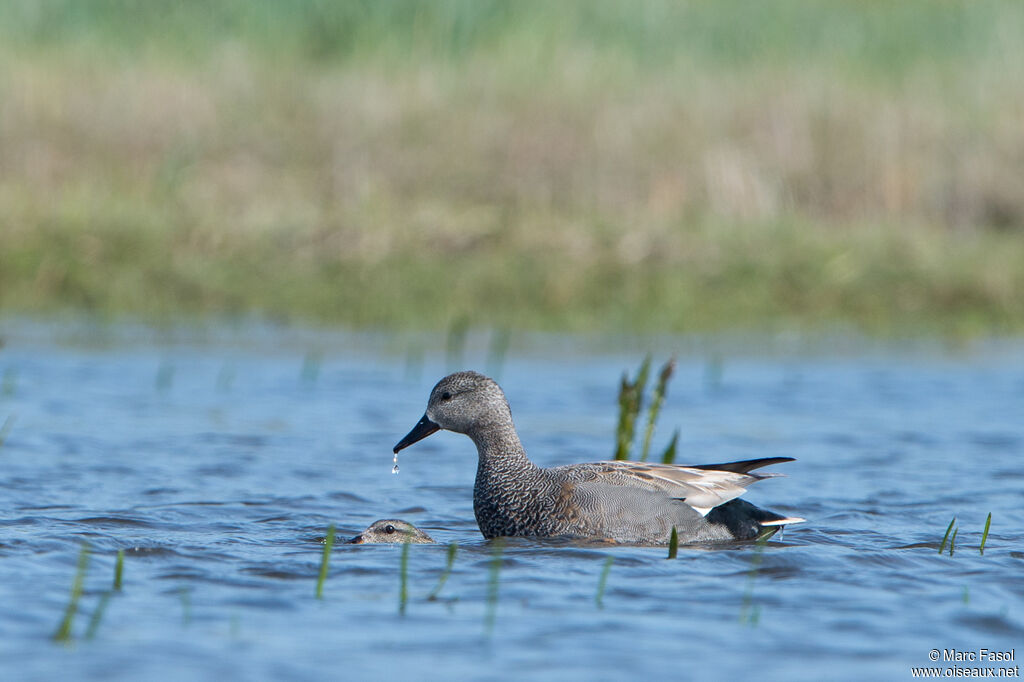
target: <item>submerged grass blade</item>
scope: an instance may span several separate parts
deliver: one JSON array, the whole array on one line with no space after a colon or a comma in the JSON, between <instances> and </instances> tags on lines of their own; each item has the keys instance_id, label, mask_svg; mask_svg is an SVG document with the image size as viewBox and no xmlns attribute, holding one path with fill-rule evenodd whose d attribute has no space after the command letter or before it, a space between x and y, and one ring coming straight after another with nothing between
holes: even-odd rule
<instances>
[{"instance_id":1,"label":"submerged grass blade","mask_svg":"<svg viewBox=\"0 0 1024 682\"><path fill-rule=\"evenodd\" d=\"M979 549L980 554L983 555L985 546L989 532L992 518L991 511L987 517Z\"/></svg>"},{"instance_id":2,"label":"submerged grass blade","mask_svg":"<svg viewBox=\"0 0 1024 682\"><path fill-rule=\"evenodd\" d=\"M119 548L116 557L113 583L111 589L103 593L91 617L84 636L87 641L93 639L97 631L109 602L112 596L115 592L121 591L122 585L124 550Z\"/></svg>"},{"instance_id":3,"label":"submerged grass blade","mask_svg":"<svg viewBox=\"0 0 1024 682\"><path fill-rule=\"evenodd\" d=\"M191 621L191 602L190 598L191 588L184 585L179 588L179 594L182 606L182 623L183 627L187 627Z\"/></svg>"},{"instance_id":4,"label":"submerged grass blade","mask_svg":"<svg viewBox=\"0 0 1024 682\"><path fill-rule=\"evenodd\" d=\"M754 626L758 625L760 614L760 605L753 602L754 583L759 573L763 559L763 555L769 536L765 535L757 540L751 560L751 566L748 572L748 579L740 615L740 622Z\"/></svg>"},{"instance_id":5,"label":"submerged grass blade","mask_svg":"<svg viewBox=\"0 0 1024 682\"><path fill-rule=\"evenodd\" d=\"M446 565L438 581L438 583L428 596L427 600L436 600L439 594L450 575L457 552L457 543L453 542L448 545L447 554Z\"/></svg>"},{"instance_id":6,"label":"submerged grass blade","mask_svg":"<svg viewBox=\"0 0 1024 682\"><path fill-rule=\"evenodd\" d=\"M85 632L84 639L89 640L94 638L106 609L107 606L113 594L113 590L107 590L101 597L91 617Z\"/></svg>"},{"instance_id":7,"label":"submerged grass blade","mask_svg":"<svg viewBox=\"0 0 1024 682\"><path fill-rule=\"evenodd\" d=\"M89 544L83 542L79 554L75 576L73 580L69 602L66 608L64 616L58 628L52 637L53 641L68 642L71 638L71 632L74 618L77 612L84 586L84 581L88 566L90 550Z\"/></svg>"},{"instance_id":8,"label":"submerged grass blade","mask_svg":"<svg viewBox=\"0 0 1024 682\"><path fill-rule=\"evenodd\" d=\"M675 460L677 449L679 434L678 428L674 433L670 442L663 454L661 461L665 464L673 464Z\"/></svg>"},{"instance_id":9,"label":"submerged grass blade","mask_svg":"<svg viewBox=\"0 0 1024 682\"><path fill-rule=\"evenodd\" d=\"M610 556L605 559L598 583L595 599L596 604L599 609L603 609L603 598L610 570L614 560L614 557Z\"/></svg>"},{"instance_id":10,"label":"submerged grass blade","mask_svg":"<svg viewBox=\"0 0 1024 682\"><path fill-rule=\"evenodd\" d=\"M124 551L123 549L119 549L116 557L114 578L113 583L113 591L121 591L122 587L123 577Z\"/></svg>"},{"instance_id":11,"label":"submerged grass blade","mask_svg":"<svg viewBox=\"0 0 1024 682\"><path fill-rule=\"evenodd\" d=\"M938 552L941 556L945 548L946 544L954 525L956 521L955 515L951 520L947 528L939 549Z\"/></svg>"},{"instance_id":12,"label":"submerged grass blade","mask_svg":"<svg viewBox=\"0 0 1024 682\"><path fill-rule=\"evenodd\" d=\"M402 544L400 563L400 579L399 602L399 614L404 616L408 599L408 580L407 576L408 570L408 560L410 543L407 541Z\"/></svg>"},{"instance_id":13,"label":"submerged grass blade","mask_svg":"<svg viewBox=\"0 0 1024 682\"><path fill-rule=\"evenodd\" d=\"M323 586L327 576L330 556L332 549L335 533L335 524L330 524L327 531L327 535L325 540L316 588L315 595L317 599L321 599L323 592Z\"/></svg>"},{"instance_id":14,"label":"submerged grass blade","mask_svg":"<svg viewBox=\"0 0 1024 682\"><path fill-rule=\"evenodd\" d=\"M485 617L485 631L488 636L492 633L495 623L499 592L500 571L502 564L502 555L506 539L500 536L493 541L492 556L490 562L486 612Z\"/></svg>"},{"instance_id":15,"label":"submerged grass blade","mask_svg":"<svg viewBox=\"0 0 1024 682\"><path fill-rule=\"evenodd\" d=\"M668 554L668 559L675 559L677 555L678 547L678 536L677 531L675 526L673 526L671 531Z\"/></svg>"}]
</instances>

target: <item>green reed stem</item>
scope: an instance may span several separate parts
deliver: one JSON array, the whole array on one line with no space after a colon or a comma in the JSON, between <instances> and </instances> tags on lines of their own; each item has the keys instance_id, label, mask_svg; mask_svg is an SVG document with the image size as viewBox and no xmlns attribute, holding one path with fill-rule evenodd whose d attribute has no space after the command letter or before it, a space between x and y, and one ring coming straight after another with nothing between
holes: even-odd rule
<instances>
[{"instance_id":1,"label":"green reed stem","mask_svg":"<svg viewBox=\"0 0 1024 682\"><path fill-rule=\"evenodd\" d=\"M614 560L614 556L610 556L605 559L598 583L595 599L596 604L599 609L603 609L603 598L610 570Z\"/></svg>"},{"instance_id":2,"label":"green reed stem","mask_svg":"<svg viewBox=\"0 0 1024 682\"><path fill-rule=\"evenodd\" d=\"M112 590L105 591L99 601L96 608L93 612L84 635L84 639L89 640L93 639L98 629L108 604L113 594Z\"/></svg>"},{"instance_id":3,"label":"green reed stem","mask_svg":"<svg viewBox=\"0 0 1024 682\"><path fill-rule=\"evenodd\" d=\"M614 456L614 460L627 460L628 456L630 443L629 428L630 415L633 403L632 396L633 385L628 381L628 376L624 373L620 381L620 388L618 397L619 415L616 431L616 450Z\"/></svg>"},{"instance_id":4,"label":"green reed stem","mask_svg":"<svg viewBox=\"0 0 1024 682\"><path fill-rule=\"evenodd\" d=\"M979 549L980 554L983 555L985 546L989 532L992 518L991 511L987 517Z\"/></svg>"},{"instance_id":5,"label":"green reed stem","mask_svg":"<svg viewBox=\"0 0 1024 682\"><path fill-rule=\"evenodd\" d=\"M763 561L763 555L769 536L765 535L757 540L751 560L751 566L748 572L748 579L740 616L740 622L754 626L758 625L760 614L760 605L754 604L753 599L754 584Z\"/></svg>"},{"instance_id":6,"label":"green reed stem","mask_svg":"<svg viewBox=\"0 0 1024 682\"><path fill-rule=\"evenodd\" d=\"M402 546L400 562L400 579L399 602L399 614L404 616L408 599L408 566L409 548L410 544L407 540Z\"/></svg>"},{"instance_id":7,"label":"green reed stem","mask_svg":"<svg viewBox=\"0 0 1024 682\"><path fill-rule=\"evenodd\" d=\"M662 463L666 464L670 464L674 463L676 455L679 435L679 430L677 429L674 433L672 438L669 444L666 448L661 459Z\"/></svg>"},{"instance_id":8,"label":"green reed stem","mask_svg":"<svg viewBox=\"0 0 1024 682\"><path fill-rule=\"evenodd\" d=\"M657 420L664 401L667 390L667 385L675 369L675 361L673 357L665 363L660 371L648 413L648 417L643 440L640 461L647 461L651 441Z\"/></svg>"},{"instance_id":9,"label":"green reed stem","mask_svg":"<svg viewBox=\"0 0 1024 682\"><path fill-rule=\"evenodd\" d=\"M58 628L52 637L53 641L66 642L70 641L73 621L78 609L84 586L84 581L88 566L90 550L88 543L83 542L79 554L75 576L73 580L69 602L67 606L62 620Z\"/></svg>"},{"instance_id":10,"label":"green reed stem","mask_svg":"<svg viewBox=\"0 0 1024 682\"><path fill-rule=\"evenodd\" d=\"M954 554L954 550L955 542L958 532L958 528L953 530L953 534L950 539L949 554L952 557Z\"/></svg>"},{"instance_id":11,"label":"green reed stem","mask_svg":"<svg viewBox=\"0 0 1024 682\"><path fill-rule=\"evenodd\" d=\"M668 554L668 559L675 559L678 551L678 543L679 543L677 531L675 526L673 526L671 531Z\"/></svg>"},{"instance_id":12,"label":"green reed stem","mask_svg":"<svg viewBox=\"0 0 1024 682\"><path fill-rule=\"evenodd\" d=\"M616 445L615 460L628 460L635 433L636 420L642 405L642 399L648 378L651 359L649 354L642 363L635 380L630 382L626 373L620 381L619 404L620 409L616 435Z\"/></svg>"},{"instance_id":13,"label":"green reed stem","mask_svg":"<svg viewBox=\"0 0 1024 682\"><path fill-rule=\"evenodd\" d=\"M328 528L323 550L315 594L317 599L322 599L323 587L328 572L329 562L335 535L335 524L330 524Z\"/></svg>"},{"instance_id":14,"label":"green reed stem","mask_svg":"<svg viewBox=\"0 0 1024 682\"><path fill-rule=\"evenodd\" d=\"M947 528L939 549L938 552L941 556L945 548L946 544L954 525L956 521L955 515L951 520Z\"/></svg>"},{"instance_id":15,"label":"green reed stem","mask_svg":"<svg viewBox=\"0 0 1024 682\"><path fill-rule=\"evenodd\" d=\"M123 577L124 550L119 548L116 558L113 585L113 591L121 591L122 587Z\"/></svg>"},{"instance_id":16,"label":"green reed stem","mask_svg":"<svg viewBox=\"0 0 1024 682\"><path fill-rule=\"evenodd\" d=\"M428 596L427 600L436 600L440 592L445 584L451 573L457 552L457 543L453 542L448 545L446 563L444 570L439 578L438 583Z\"/></svg>"}]
</instances>

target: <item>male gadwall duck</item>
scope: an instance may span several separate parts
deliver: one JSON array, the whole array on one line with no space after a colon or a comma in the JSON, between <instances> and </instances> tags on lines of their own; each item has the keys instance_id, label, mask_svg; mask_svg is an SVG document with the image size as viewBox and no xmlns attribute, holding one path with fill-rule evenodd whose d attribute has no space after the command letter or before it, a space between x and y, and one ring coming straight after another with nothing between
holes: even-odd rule
<instances>
[{"instance_id":1,"label":"male gadwall duck","mask_svg":"<svg viewBox=\"0 0 1024 682\"><path fill-rule=\"evenodd\" d=\"M690 466L616 461L573 464L542 469L529 460L516 432L506 396L494 380L473 371L463 371L445 377L432 389L425 415L394 448L394 454L441 429L468 435L476 445L479 458L474 490L474 512L484 538L515 536L542 538L566 538L636 544L668 544L674 526L680 543L708 543L755 539L769 535L785 524L804 521L797 517L786 517L757 507L739 498L750 484L778 474L751 474L755 468L793 460L784 456L728 463Z\"/></svg>"},{"instance_id":2,"label":"male gadwall duck","mask_svg":"<svg viewBox=\"0 0 1024 682\"><path fill-rule=\"evenodd\" d=\"M391 519L383 519L375 522L361 533L348 540L347 544L411 543L418 544L434 543L433 538L410 523L401 520Z\"/></svg>"}]
</instances>

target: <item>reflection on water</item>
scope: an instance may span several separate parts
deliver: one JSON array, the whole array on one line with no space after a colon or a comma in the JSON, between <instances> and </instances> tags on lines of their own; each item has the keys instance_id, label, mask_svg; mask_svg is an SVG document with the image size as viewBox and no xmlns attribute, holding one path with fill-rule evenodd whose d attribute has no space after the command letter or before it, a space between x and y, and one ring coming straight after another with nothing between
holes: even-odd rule
<instances>
[{"instance_id":1,"label":"reflection on water","mask_svg":"<svg viewBox=\"0 0 1024 682\"><path fill-rule=\"evenodd\" d=\"M458 353L463 367L499 365L489 339L424 345L375 335L213 333L201 342L147 338L141 330L108 331L102 343L50 344L53 329L9 328L0 359L0 679L321 679L344 673L345 678L519 679L529 674L581 681L638 675L748 678L753 664L765 679L821 679L825 663L841 678L902 679L935 648L1018 648L1024 634L1024 473L1024 347L1007 343L954 353L916 348L771 349L723 346L711 353L686 340L658 339L659 351L680 353L653 447L679 429L678 461L695 463L767 456L795 456L784 477L753 487L747 495L756 504L809 519L763 547L683 548L672 562L664 549L508 541L498 554L476 531L471 498L476 455L469 440L449 433L425 441L403 461L402 476L388 475L391 447L423 412L425 395ZM608 458L613 452L618 378L647 351L557 337L520 342L505 335L500 373L525 446L542 466ZM400 613L400 547L337 545L320 602L314 595L325 529L336 522L339 537L350 537L378 518L405 518L439 541L409 548L408 600ZM83 541L92 548L69 648L49 640L65 612ZM956 554L938 552L947 523L957 516ZM123 590L110 595L117 550L125 550ZM442 591L429 599L446 567L450 542L459 546ZM988 512L993 518L983 556L977 551Z\"/></svg>"}]
</instances>

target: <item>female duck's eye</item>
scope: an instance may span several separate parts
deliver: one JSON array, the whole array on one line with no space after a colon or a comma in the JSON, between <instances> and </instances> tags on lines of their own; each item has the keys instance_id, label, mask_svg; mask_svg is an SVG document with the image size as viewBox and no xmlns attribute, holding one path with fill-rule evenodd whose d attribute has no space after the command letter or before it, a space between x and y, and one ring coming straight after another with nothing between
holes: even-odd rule
<instances>
[{"instance_id":1,"label":"female duck's eye","mask_svg":"<svg viewBox=\"0 0 1024 682\"><path fill-rule=\"evenodd\" d=\"M386 534L393 534L396 530L394 526L389 524L385 526L384 530Z\"/></svg>"},{"instance_id":2,"label":"female duck's eye","mask_svg":"<svg viewBox=\"0 0 1024 682\"><path fill-rule=\"evenodd\" d=\"M446 391L442 393L441 398L442 401L446 401L450 400L452 396L450 392Z\"/></svg>"}]
</instances>

